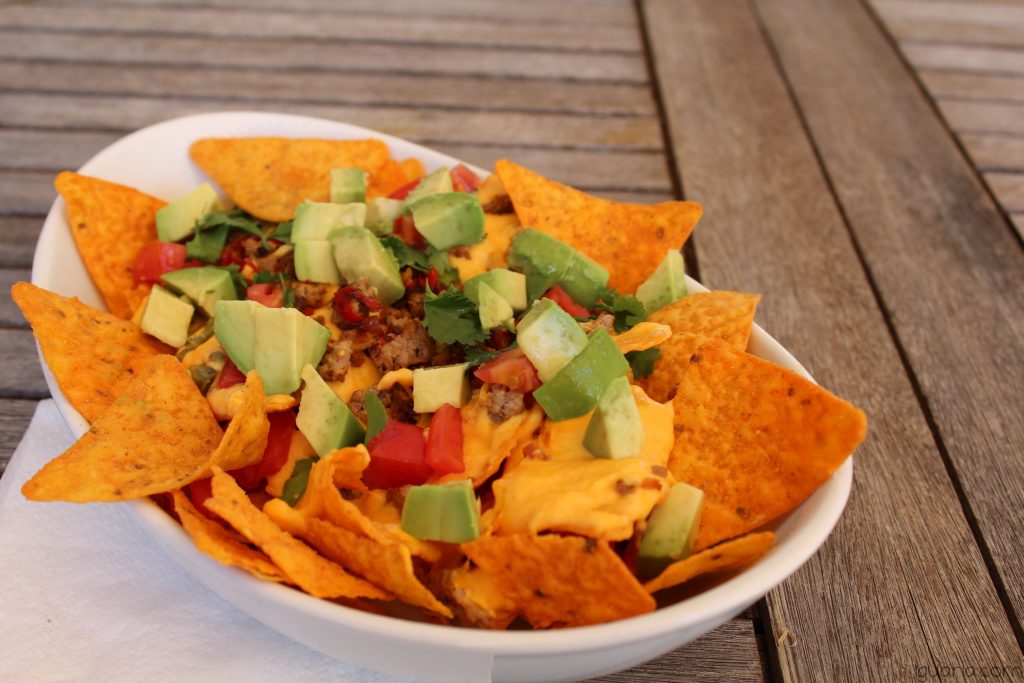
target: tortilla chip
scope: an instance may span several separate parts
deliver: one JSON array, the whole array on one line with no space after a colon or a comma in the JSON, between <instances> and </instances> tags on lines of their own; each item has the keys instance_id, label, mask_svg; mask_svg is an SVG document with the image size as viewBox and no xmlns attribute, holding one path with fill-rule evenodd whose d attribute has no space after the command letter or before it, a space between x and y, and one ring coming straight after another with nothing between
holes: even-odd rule
<instances>
[{"instance_id":1,"label":"tortilla chip","mask_svg":"<svg viewBox=\"0 0 1024 683\"><path fill-rule=\"evenodd\" d=\"M369 453L363 445L334 450L313 464L310 471L306 491L295 507L305 515L324 519L345 530L382 542L388 540L388 534L363 514L355 504L343 497L336 482L336 477L344 482L352 477L352 473L357 471L360 478L362 470L369 464Z\"/></svg>"},{"instance_id":2,"label":"tortilla chip","mask_svg":"<svg viewBox=\"0 0 1024 683\"><path fill-rule=\"evenodd\" d=\"M130 187L66 171L56 177L55 186L65 202L70 229L85 266L111 313L123 319L129 319L150 290L151 285L134 283L132 266L141 249L157 239L155 213L167 203Z\"/></svg>"},{"instance_id":3,"label":"tortilla chip","mask_svg":"<svg viewBox=\"0 0 1024 683\"><path fill-rule=\"evenodd\" d=\"M442 572L442 590L456 609L459 622L474 627L499 630L507 628L517 615L516 605L499 590L491 575L468 563L464 566Z\"/></svg>"},{"instance_id":4,"label":"tortilla chip","mask_svg":"<svg viewBox=\"0 0 1024 683\"><path fill-rule=\"evenodd\" d=\"M537 628L579 626L606 622L643 614L654 610L655 603L607 542L572 536L563 537L554 535L534 536L515 535L485 537L461 546L469 558L486 573L490 574L501 593L514 603L532 625Z\"/></svg>"},{"instance_id":5,"label":"tortilla chip","mask_svg":"<svg viewBox=\"0 0 1024 683\"><path fill-rule=\"evenodd\" d=\"M212 485L213 495L203 503L206 508L223 518L237 531L267 554L290 581L315 598L356 598L389 599L387 594L363 580L349 574L343 568L319 555L313 550L280 528L263 512L254 506L245 492L229 475L216 466L213 470Z\"/></svg>"},{"instance_id":6,"label":"tortilla chip","mask_svg":"<svg viewBox=\"0 0 1024 683\"><path fill-rule=\"evenodd\" d=\"M386 144L376 139L354 140L333 140L274 138L210 138L197 141L190 148L191 158L245 211L266 221L279 222L292 219L296 207L304 201L329 202L330 171L337 168L357 167L372 175L386 162L389 153Z\"/></svg>"},{"instance_id":7,"label":"tortilla chip","mask_svg":"<svg viewBox=\"0 0 1024 683\"><path fill-rule=\"evenodd\" d=\"M18 282L11 288L12 297L32 327L47 365L70 404L88 421L93 424L126 388L154 355L172 353L172 349L144 334L138 326L80 302L77 298L67 298L25 282Z\"/></svg>"},{"instance_id":8,"label":"tortilla chip","mask_svg":"<svg viewBox=\"0 0 1024 683\"><path fill-rule=\"evenodd\" d=\"M644 584L642 588L651 593L679 585L701 575L737 568L750 564L768 552L774 544L775 534L770 531L751 534L722 543L669 565L660 575Z\"/></svg>"},{"instance_id":9,"label":"tortilla chip","mask_svg":"<svg viewBox=\"0 0 1024 683\"><path fill-rule=\"evenodd\" d=\"M669 400L687 368L689 358L701 344L714 339L724 340L743 352L747 347L757 304L761 296L725 291L712 291L688 295L650 315L647 322L668 325L672 332L671 337L660 345L661 355L655 363L653 374L638 381L653 399L662 402Z\"/></svg>"},{"instance_id":10,"label":"tortilla chip","mask_svg":"<svg viewBox=\"0 0 1024 683\"><path fill-rule=\"evenodd\" d=\"M221 439L222 433L204 398L195 385L187 369L172 356L160 355L151 359L133 383L72 447L42 468L21 490L27 498L38 501L51 500L86 502L117 501L143 497L180 488L201 475L210 456Z\"/></svg>"},{"instance_id":11,"label":"tortilla chip","mask_svg":"<svg viewBox=\"0 0 1024 683\"><path fill-rule=\"evenodd\" d=\"M612 337L620 351L624 354L635 351L642 351L662 344L672 336L672 329L667 325L651 322L640 322L627 331Z\"/></svg>"},{"instance_id":12,"label":"tortilla chip","mask_svg":"<svg viewBox=\"0 0 1024 683\"><path fill-rule=\"evenodd\" d=\"M272 561L262 553L249 547L241 536L200 513L181 490L173 490L171 494L175 511L184 529L200 550L223 564L240 568L262 579L280 582L285 580L284 576Z\"/></svg>"},{"instance_id":13,"label":"tortilla chip","mask_svg":"<svg viewBox=\"0 0 1024 683\"><path fill-rule=\"evenodd\" d=\"M658 267L668 251L680 249L689 236L702 214L701 205L691 202L668 202L651 205L621 203L595 197L548 179L525 168L506 160L496 162L495 169L507 191L521 223L558 238L608 268L610 273L609 285L620 292L630 294Z\"/></svg>"},{"instance_id":14,"label":"tortilla chip","mask_svg":"<svg viewBox=\"0 0 1024 683\"><path fill-rule=\"evenodd\" d=\"M424 175L423 165L418 160L410 158L400 162L388 158L370 177L366 190L366 201L382 196L387 196L396 190L420 178Z\"/></svg>"},{"instance_id":15,"label":"tortilla chip","mask_svg":"<svg viewBox=\"0 0 1024 683\"><path fill-rule=\"evenodd\" d=\"M216 466L226 470L233 470L259 462L262 458L267 445L270 424L265 406L265 396L261 377L254 369L248 373L242 392L243 400L223 436L218 447L210 459L210 466Z\"/></svg>"},{"instance_id":16,"label":"tortilla chip","mask_svg":"<svg viewBox=\"0 0 1024 683\"><path fill-rule=\"evenodd\" d=\"M694 548L698 550L746 533L794 509L832 475L866 436L866 417L862 411L793 372L736 349L727 342L715 341L702 345L690 359L674 400L676 438L668 466L677 479L705 491L705 500L699 533Z\"/></svg>"},{"instance_id":17,"label":"tortilla chip","mask_svg":"<svg viewBox=\"0 0 1024 683\"><path fill-rule=\"evenodd\" d=\"M356 534L316 518L308 518L279 499L273 499L264 506L264 512L284 530L305 540L326 557L407 603L439 614L451 619L451 611L436 598L417 578L413 566L411 554L407 548L397 541L379 542Z\"/></svg>"}]
</instances>

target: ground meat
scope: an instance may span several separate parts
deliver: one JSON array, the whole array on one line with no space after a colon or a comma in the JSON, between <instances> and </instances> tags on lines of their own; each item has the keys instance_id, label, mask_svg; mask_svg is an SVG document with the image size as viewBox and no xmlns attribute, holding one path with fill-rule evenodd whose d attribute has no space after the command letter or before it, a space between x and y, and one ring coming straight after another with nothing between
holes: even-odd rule
<instances>
[{"instance_id":1,"label":"ground meat","mask_svg":"<svg viewBox=\"0 0 1024 683\"><path fill-rule=\"evenodd\" d=\"M512 417L521 413L525 410L524 399L524 394L510 389L502 385L491 385L487 395L487 407L490 419L497 423L501 423Z\"/></svg>"},{"instance_id":2,"label":"ground meat","mask_svg":"<svg viewBox=\"0 0 1024 683\"><path fill-rule=\"evenodd\" d=\"M288 247L280 247L272 253L265 256L259 256L254 259L255 266L258 270L271 272L276 274L282 273L290 277L294 277L294 250Z\"/></svg>"},{"instance_id":3,"label":"ground meat","mask_svg":"<svg viewBox=\"0 0 1024 683\"><path fill-rule=\"evenodd\" d=\"M425 313L424 306L425 292L413 292L409 293L404 299L405 307L414 318L422 320Z\"/></svg>"},{"instance_id":4,"label":"ground meat","mask_svg":"<svg viewBox=\"0 0 1024 683\"><path fill-rule=\"evenodd\" d=\"M606 312L602 312L593 320L581 323L581 327L589 334L599 328L603 328L611 334L615 334L614 325L614 316Z\"/></svg>"},{"instance_id":5,"label":"ground meat","mask_svg":"<svg viewBox=\"0 0 1024 683\"><path fill-rule=\"evenodd\" d=\"M295 296L295 307L301 310L309 308L318 309L329 304L335 288L334 285L308 282L296 282L290 283Z\"/></svg>"},{"instance_id":6,"label":"ground meat","mask_svg":"<svg viewBox=\"0 0 1024 683\"><path fill-rule=\"evenodd\" d=\"M326 381L339 381L344 379L352 362L353 347L351 342L345 339L329 342L325 353L316 369L322 378Z\"/></svg>"},{"instance_id":7,"label":"ground meat","mask_svg":"<svg viewBox=\"0 0 1024 683\"><path fill-rule=\"evenodd\" d=\"M378 391L374 389L365 389L354 392L347 405L353 413L364 425L367 421L367 415L365 405L366 394L370 392L377 394L385 408L389 419L402 422L415 423L417 416L413 408L413 397L409 390L400 384L396 384L391 388L385 391Z\"/></svg>"},{"instance_id":8,"label":"ground meat","mask_svg":"<svg viewBox=\"0 0 1024 683\"><path fill-rule=\"evenodd\" d=\"M436 350L436 346L419 319L414 318L406 311L387 307L380 319L387 328L384 343L369 348L368 352L371 358L382 372L403 368L411 368L429 364Z\"/></svg>"},{"instance_id":9,"label":"ground meat","mask_svg":"<svg viewBox=\"0 0 1024 683\"><path fill-rule=\"evenodd\" d=\"M488 214L508 214L514 211L512 202L508 195L499 195L494 197L490 200L482 207L484 212Z\"/></svg>"}]
</instances>

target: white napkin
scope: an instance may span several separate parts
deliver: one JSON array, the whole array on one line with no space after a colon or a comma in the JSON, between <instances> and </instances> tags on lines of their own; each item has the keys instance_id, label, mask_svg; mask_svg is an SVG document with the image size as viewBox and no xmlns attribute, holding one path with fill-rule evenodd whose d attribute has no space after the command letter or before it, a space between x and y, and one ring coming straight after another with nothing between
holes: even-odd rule
<instances>
[{"instance_id":1,"label":"white napkin","mask_svg":"<svg viewBox=\"0 0 1024 683\"><path fill-rule=\"evenodd\" d=\"M45 463L67 448L74 440L52 400L40 402L29 428L0 481L0 679L7 681L210 681L222 682L285 681L369 681L387 683L403 680L338 661L298 644L255 621L212 593L170 558L137 526L125 505L37 503L27 501L20 493L21 485Z\"/></svg>"}]
</instances>

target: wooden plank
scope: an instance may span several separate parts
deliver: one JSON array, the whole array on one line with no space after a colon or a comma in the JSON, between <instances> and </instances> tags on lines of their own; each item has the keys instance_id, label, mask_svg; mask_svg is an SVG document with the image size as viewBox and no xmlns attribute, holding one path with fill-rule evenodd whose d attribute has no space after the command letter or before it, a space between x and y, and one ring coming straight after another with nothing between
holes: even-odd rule
<instances>
[{"instance_id":1,"label":"wooden plank","mask_svg":"<svg viewBox=\"0 0 1024 683\"><path fill-rule=\"evenodd\" d=\"M854 2L825 7L810 0L781 4L758 1L765 22L850 225L918 385L971 522L1017 635L1015 664L1024 640L1024 553L1020 553L1019 530L1024 524L1024 485L1019 454L1024 448L1024 417L1019 406L1024 383L1024 250L914 81L862 5ZM1006 621L995 619L985 625L998 634ZM987 660L978 650L969 659L980 663ZM964 637L960 625L945 636ZM890 93L884 100L874 96L877 92ZM1001 650L1002 639L991 644Z\"/></svg>"},{"instance_id":2,"label":"wooden plank","mask_svg":"<svg viewBox=\"0 0 1024 683\"><path fill-rule=\"evenodd\" d=\"M33 400L22 400L6 398L0 398L0 475L1 477L8 463L30 422L35 410L37 401Z\"/></svg>"},{"instance_id":3,"label":"wooden plank","mask_svg":"<svg viewBox=\"0 0 1024 683\"><path fill-rule=\"evenodd\" d=\"M38 360L34 338L29 330L15 329L0 329L0 348L4 348L4 353L0 355L0 398L42 399L50 395Z\"/></svg>"},{"instance_id":4,"label":"wooden plank","mask_svg":"<svg viewBox=\"0 0 1024 683\"><path fill-rule=\"evenodd\" d=\"M1000 135L965 133L959 136L970 155L975 166L984 171L993 170L1024 170L1024 137L1010 137Z\"/></svg>"},{"instance_id":5,"label":"wooden plank","mask_svg":"<svg viewBox=\"0 0 1024 683\"><path fill-rule=\"evenodd\" d=\"M57 195L53 185L53 174L45 172L0 171L0 212L5 214L24 215L37 215L47 213Z\"/></svg>"},{"instance_id":6,"label":"wooden plank","mask_svg":"<svg viewBox=\"0 0 1024 683\"><path fill-rule=\"evenodd\" d=\"M923 42L938 42L950 44L1005 47L1014 47L1024 44L1024 26L976 26L953 23L888 18L883 13L882 17L889 32L900 41Z\"/></svg>"},{"instance_id":7,"label":"wooden plank","mask_svg":"<svg viewBox=\"0 0 1024 683\"><path fill-rule=\"evenodd\" d=\"M645 85L564 81L554 88L548 81L495 79L482 77L451 77L423 74L416 76L346 73L282 69L219 68L210 66L198 69L181 66L121 65L82 63L26 62L15 60L0 60L0 89L43 92L198 98L216 97L234 101L232 107L243 108L252 100L376 106L433 107L477 111L484 110L613 115L653 115L655 108L650 89Z\"/></svg>"},{"instance_id":8,"label":"wooden plank","mask_svg":"<svg viewBox=\"0 0 1024 683\"><path fill-rule=\"evenodd\" d=\"M1016 173L1005 173L991 172L983 174L985 179L1000 205L1008 212L1019 212L1024 211L1024 175Z\"/></svg>"},{"instance_id":9,"label":"wooden plank","mask_svg":"<svg viewBox=\"0 0 1024 683\"><path fill-rule=\"evenodd\" d=\"M531 115L500 112L478 112L471 116L462 116L426 109L392 108L366 108L307 104L286 105L271 100L248 104L247 110L280 111L326 118L364 126L426 144L448 143L526 145L537 147L612 149L639 151L658 151L662 144L657 120L649 117L589 117L569 115ZM127 132L156 122L190 114L231 110L234 103L218 99L183 101L148 98L100 97L11 93L0 97L0 126L119 131Z\"/></svg>"},{"instance_id":10,"label":"wooden plank","mask_svg":"<svg viewBox=\"0 0 1024 683\"><path fill-rule=\"evenodd\" d=\"M1017 7L991 2L932 2L925 0L873 0L873 4L886 19L914 20L919 21L940 21L964 25L985 26L1024 26L1024 7Z\"/></svg>"},{"instance_id":11,"label":"wooden plank","mask_svg":"<svg viewBox=\"0 0 1024 683\"><path fill-rule=\"evenodd\" d=\"M35 247L44 219L42 215L32 216L10 216L0 215L0 268L29 268L32 263ZM0 210L7 208L0 204Z\"/></svg>"},{"instance_id":12,"label":"wooden plank","mask_svg":"<svg viewBox=\"0 0 1024 683\"><path fill-rule=\"evenodd\" d=\"M1024 240L1024 213L1011 213L1010 216L1012 222L1019 236Z\"/></svg>"},{"instance_id":13,"label":"wooden plank","mask_svg":"<svg viewBox=\"0 0 1024 683\"><path fill-rule=\"evenodd\" d=\"M638 53L641 49L640 37L634 22L593 26L584 32L569 23L546 23L530 24L487 22L456 18L419 16L413 21L397 21L392 17L317 11L299 14L293 11L200 8L184 11L161 7L120 7L83 5L51 6L16 5L0 9L0 27L38 30L41 26L53 30L115 34L146 32L151 35L182 35L195 37L291 39L319 43L342 41L360 43L409 43L469 46L487 49L501 47Z\"/></svg>"},{"instance_id":14,"label":"wooden plank","mask_svg":"<svg viewBox=\"0 0 1024 683\"><path fill-rule=\"evenodd\" d=\"M905 43L900 46L910 62L917 68L944 69L992 74L1024 74L1024 52L1008 49L937 44Z\"/></svg>"},{"instance_id":15,"label":"wooden plank","mask_svg":"<svg viewBox=\"0 0 1024 683\"><path fill-rule=\"evenodd\" d=\"M10 288L16 282L23 280L27 281L31 279L31 271L27 269L0 269L0 328L15 328L28 329L28 323L10 297Z\"/></svg>"},{"instance_id":16,"label":"wooden plank","mask_svg":"<svg viewBox=\"0 0 1024 683\"><path fill-rule=\"evenodd\" d=\"M934 97L954 97L963 99L1000 100L1024 102L1024 78L1015 76L1003 76L935 71L927 70L917 71L928 90Z\"/></svg>"},{"instance_id":17,"label":"wooden plank","mask_svg":"<svg viewBox=\"0 0 1024 683\"><path fill-rule=\"evenodd\" d=\"M333 72L465 75L516 78L528 78L635 83L646 83L646 67L642 55L607 53L592 53L437 46L356 44L342 40L326 43L249 38L243 39L220 38L214 41L191 37L156 37L144 35L94 35L40 31L0 30L0 58L31 60L45 59L62 62L92 62L110 64L178 64L194 68L219 67L260 67L265 69L300 68Z\"/></svg>"},{"instance_id":18,"label":"wooden plank","mask_svg":"<svg viewBox=\"0 0 1024 683\"><path fill-rule=\"evenodd\" d=\"M1012 104L1004 104L940 99L937 104L952 128L960 132L980 132L1024 135L1024 106Z\"/></svg>"},{"instance_id":19,"label":"wooden plank","mask_svg":"<svg viewBox=\"0 0 1024 683\"><path fill-rule=\"evenodd\" d=\"M709 286L763 293L757 319L807 366L823 385L861 406L869 416L871 434L855 455L854 493L834 533L815 557L767 597L771 628L763 644L779 662L786 680L882 680L908 677L908 666L936 661L999 663L1017 655L1017 643L915 394L815 154L750 5L741 1L704 0L685 3L651 0L643 6L674 153L687 196L705 204L705 216L695 236L702 277ZM831 82L817 85L824 95L844 98L830 108L857 141L868 137L863 132L889 129L848 115L857 102L887 111L891 103L849 88L847 72L873 59L864 54L832 56L827 49L850 38L843 26L832 26L814 10L794 1L786 6L809 18L788 17L788 25L823 53L805 56L803 64ZM850 168L874 172L878 160L904 157L875 149L864 153L847 151ZM888 59L895 59L873 26L858 22L855 34L872 37L871 49ZM923 317L900 310L915 324ZM874 200L876 192L864 192L865 201ZM888 231L891 221L878 220Z\"/></svg>"}]
</instances>

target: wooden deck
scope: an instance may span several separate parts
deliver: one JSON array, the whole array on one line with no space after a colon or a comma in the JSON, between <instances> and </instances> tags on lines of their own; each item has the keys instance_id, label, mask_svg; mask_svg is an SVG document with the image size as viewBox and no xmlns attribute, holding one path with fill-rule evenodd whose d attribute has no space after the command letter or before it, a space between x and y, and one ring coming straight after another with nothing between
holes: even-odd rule
<instances>
[{"instance_id":1,"label":"wooden deck","mask_svg":"<svg viewBox=\"0 0 1024 683\"><path fill-rule=\"evenodd\" d=\"M608 681L857 681L937 678L947 666L999 672L1000 680L1024 680L1024 549L1024 249L1024 1L867 0L440 0L426 4L412 0L229 0L9 2L0 5L0 301L0 471L26 427L37 400L47 396L30 331L6 294L9 284L29 277L34 244L54 194L51 179L133 129L183 114L248 109L308 114L359 124L418 141L485 167L504 156L596 194L650 203L680 196L704 203L706 215L686 251L691 274L713 288L760 292L758 322L795 354L823 385L866 409L872 432L856 456L853 495L833 536L806 566L746 613L696 642Z\"/></svg>"}]
</instances>

